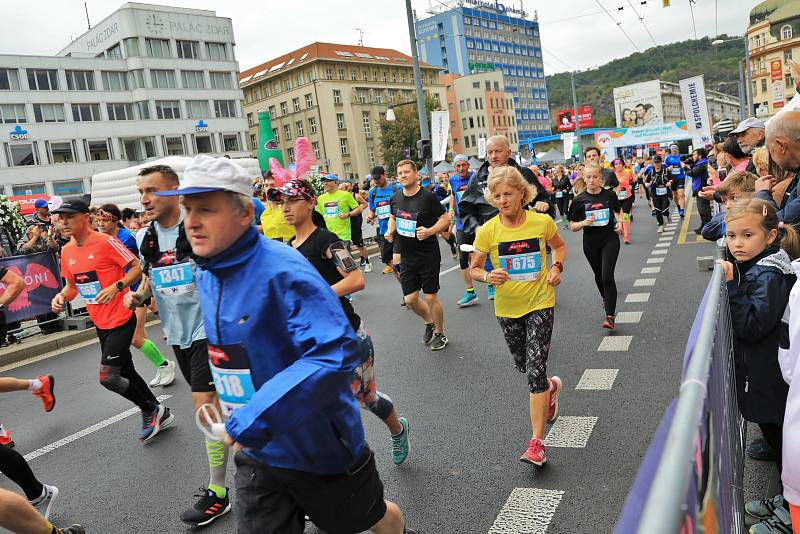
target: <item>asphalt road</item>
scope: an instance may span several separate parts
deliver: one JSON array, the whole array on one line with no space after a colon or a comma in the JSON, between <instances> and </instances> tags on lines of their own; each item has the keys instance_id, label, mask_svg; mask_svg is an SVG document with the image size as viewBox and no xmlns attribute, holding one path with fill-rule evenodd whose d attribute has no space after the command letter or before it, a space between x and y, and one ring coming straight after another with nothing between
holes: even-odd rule
<instances>
[{"instance_id":1,"label":"asphalt road","mask_svg":"<svg viewBox=\"0 0 800 534\"><path fill-rule=\"evenodd\" d=\"M383 424L367 411L362 418L390 499L400 504L410 525L426 534L507 532L610 533L642 457L667 403L677 394L684 342L710 273L698 271L695 257L712 254L712 245L689 242L678 245L682 225L659 248L655 224L642 200L634 211L633 244L622 248L616 278L620 294L618 310L635 322L620 324L613 334L600 329L604 311L581 247L581 235L560 230L570 247L562 284L557 291L556 321L548 370L564 380L559 422L548 438L548 464L541 469L517 462L530 436L526 380L514 367L482 286L478 305L461 310L455 304L464 289L461 276L444 243L441 283L450 346L436 353L421 344L421 321L400 305L400 289L391 276L381 275L378 263L368 278L367 289L355 296L354 307L365 320L375 341L378 388L392 397L401 414L410 420L412 453L400 468L391 464L388 432ZM141 415L108 421L132 407L123 399L97 384L98 344L94 344L5 371L3 375L24 378L46 373L56 375L57 406L51 414L42 414L38 401L22 391L0 397L0 416L23 454L39 451L30 464L43 482L57 485L61 491L52 516L57 525L81 521L90 533L181 533L187 530L177 516L194 502L192 494L208 480L201 433L195 428L189 390L183 379L157 393L172 396L164 402L176 413L176 423L153 443L142 447L136 438ZM235 533L232 513L206 530L218 533ZM153 376L152 366L137 352L136 363L147 381ZM597 380L583 380L607 389L575 389L587 369ZM149 332L167 355L159 327ZM69 437L69 442L52 449L41 449ZM0 477L0 486L17 490L8 480ZM660 268L660 272L641 273L643 268Z\"/></svg>"}]
</instances>

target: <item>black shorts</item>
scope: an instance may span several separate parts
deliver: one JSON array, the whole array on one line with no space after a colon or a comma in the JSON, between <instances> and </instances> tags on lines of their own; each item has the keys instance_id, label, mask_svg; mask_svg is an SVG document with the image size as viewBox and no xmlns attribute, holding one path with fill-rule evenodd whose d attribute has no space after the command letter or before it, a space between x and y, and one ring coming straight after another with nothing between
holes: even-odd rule
<instances>
[{"instance_id":1,"label":"black shorts","mask_svg":"<svg viewBox=\"0 0 800 534\"><path fill-rule=\"evenodd\" d=\"M325 476L294 470L270 467L239 451L233 457L237 468L235 476L236 498L234 503L238 534L303 534L305 527L304 515L308 515L312 522L321 530L330 534L350 534L368 530L382 519L386 512L384 489L375 465L374 454L367 446L359 459L347 472L340 475Z\"/></svg>"},{"instance_id":2,"label":"black shorts","mask_svg":"<svg viewBox=\"0 0 800 534\"><path fill-rule=\"evenodd\" d=\"M381 262L386 265L392 265L393 246L394 247L393 243L387 242L384 236L379 233L376 236L376 241L378 245L381 259Z\"/></svg>"},{"instance_id":3,"label":"black shorts","mask_svg":"<svg viewBox=\"0 0 800 534\"><path fill-rule=\"evenodd\" d=\"M440 288L439 281L439 275L440 263L438 262L431 265L408 265L401 263L400 278L401 288L404 296L409 295L421 290L426 294L430 295L438 293Z\"/></svg>"},{"instance_id":4,"label":"black shorts","mask_svg":"<svg viewBox=\"0 0 800 534\"><path fill-rule=\"evenodd\" d=\"M116 367L122 367L132 361L132 354L130 348L136 326L136 318L135 314L131 314L130 318L123 324L111 329L106 329L96 328L97 335L99 339L101 347L101 364Z\"/></svg>"},{"instance_id":5,"label":"black shorts","mask_svg":"<svg viewBox=\"0 0 800 534\"><path fill-rule=\"evenodd\" d=\"M457 242L459 246L465 244L473 245L475 238L475 234L470 234L466 233L461 230L456 230L456 236ZM469 253L464 252L459 249L459 263L462 270L469 268Z\"/></svg>"},{"instance_id":6,"label":"black shorts","mask_svg":"<svg viewBox=\"0 0 800 534\"><path fill-rule=\"evenodd\" d=\"M359 215L350 219L351 226L351 242L357 247L362 247L364 243L363 244L362 221L362 217L363 216Z\"/></svg>"},{"instance_id":7,"label":"black shorts","mask_svg":"<svg viewBox=\"0 0 800 534\"><path fill-rule=\"evenodd\" d=\"M189 383L192 392L215 392L215 388L209 365L208 354L208 344L206 339L202 339L193 342L189 347L182 349L176 345L171 346L182 374L187 383Z\"/></svg>"},{"instance_id":8,"label":"black shorts","mask_svg":"<svg viewBox=\"0 0 800 534\"><path fill-rule=\"evenodd\" d=\"M685 189L685 178L673 178L672 181L672 185L671 187L672 191L676 191L679 189Z\"/></svg>"},{"instance_id":9,"label":"black shorts","mask_svg":"<svg viewBox=\"0 0 800 534\"><path fill-rule=\"evenodd\" d=\"M631 213L634 202L634 197L630 195L627 199L620 201L621 209L623 213L631 214L629 213Z\"/></svg>"}]
</instances>

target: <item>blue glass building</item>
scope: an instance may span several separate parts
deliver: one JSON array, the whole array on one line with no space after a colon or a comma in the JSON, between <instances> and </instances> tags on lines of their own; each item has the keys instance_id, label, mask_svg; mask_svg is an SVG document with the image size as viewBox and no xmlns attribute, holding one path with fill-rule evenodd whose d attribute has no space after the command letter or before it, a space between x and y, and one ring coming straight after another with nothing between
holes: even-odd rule
<instances>
[{"instance_id":1,"label":"blue glass building","mask_svg":"<svg viewBox=\"0 0 800 534\"><path fill-rule=\"evenodd\" d=\"M478 72L502 70L506 84L505 91L513 94L520 145L530 139L551 134L547 93L540 41L539 26L537 20L529 20L521 9L506 6L497 1L475 0L463 0L453 4L452 8L442 10L416 22L416 31L420 43L419 52L422 61L432 65L441 66L444 73L467 75Z\"/></svg>"}]
</instances>

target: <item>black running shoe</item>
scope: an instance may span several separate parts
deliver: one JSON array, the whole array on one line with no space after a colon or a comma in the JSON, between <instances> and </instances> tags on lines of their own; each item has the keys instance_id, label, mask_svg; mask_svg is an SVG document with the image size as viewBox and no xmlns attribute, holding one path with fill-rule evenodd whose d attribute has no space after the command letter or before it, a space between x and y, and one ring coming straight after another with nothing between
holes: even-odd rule
<instances>
[{"instance_id":1,"label":"black running shoe","mask_svg":"<svg viewBox=\"0 0 800 534\"><path fill-rule=\"evenodd\" d=\"M434 324L432 323L430 324L426 324L425 331L422 340L423 344L427 345L431 343L434 335Z\"/></svg>"},{"instance_id":2,"label":"black running shoe","mask_svg":"<svg viewBox=\"0 0 800 534\"><path fill-rule=\"evenodd\" d=\"M73 525L62 529L58 529L59 534L86 534L86 530L82 526L78 524Z\"/></svg>"},{"instance_id":3,"label":"black running shoe","mask_svg":"<svg viewBox=\"0 0 800 534\"><path fill-rule=\"evenodd\" d=\"M431 350L435 351L444 349L448 345L449 341L447 337L442 333L435 333L430 345Z\"/></svg>"},{"instance_id":4,"label":"black running shoe","mask_svg":"<svg viewBox=\"0 0 800 534\"><path fill-rule=\"evenodd\" d=\"M162 430L171 424L174 420L174 416L166 406L159 405L154 411L148 414L143 413L142 416L143 419L142 430L140 434L140 440L145 443L149 442L153 438Z\"/></svg>"},{"instance_id":5,"label":"black running shoe","mask_svg":"<svg viewBox=\"0 0 800 534\"><path fill-rule=\"evenodd\" d=\"M218 518L226 514L231 510L231 506L228 493L225 498L220 498L211 490L201 486L200 493L193 495L199 498L194 507L181 514L180 520L185 523L197 527L204 526L209 524Z\"/></svg>"}]
</instances>

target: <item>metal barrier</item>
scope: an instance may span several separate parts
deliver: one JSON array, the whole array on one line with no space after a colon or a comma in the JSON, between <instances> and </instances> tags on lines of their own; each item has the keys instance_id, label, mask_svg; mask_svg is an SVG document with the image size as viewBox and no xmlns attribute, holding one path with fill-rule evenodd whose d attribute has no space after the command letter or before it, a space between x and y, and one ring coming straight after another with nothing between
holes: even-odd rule
<instances>
[{"instance_id":1,"label":"metal barrier","mask_svg":"<svg viewBox=\"0 0 800 534\"><path fill-rule=\"evenodd\" d=\"M726 285L721 267L716 265L710 282L696 316L687 345L679 395L668 408L645 456L615 529L616 534L673 534L701 531L740 534L744 526L742 481L744 468L743 449L745 427L737 406L733 357L733 338Z\"/></svg>"}]
</instances>

